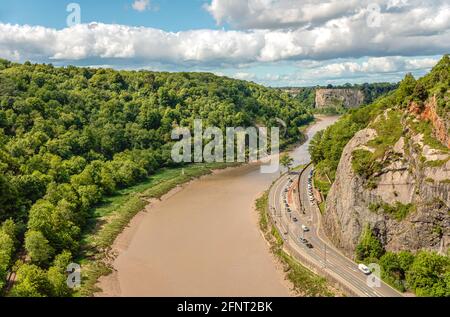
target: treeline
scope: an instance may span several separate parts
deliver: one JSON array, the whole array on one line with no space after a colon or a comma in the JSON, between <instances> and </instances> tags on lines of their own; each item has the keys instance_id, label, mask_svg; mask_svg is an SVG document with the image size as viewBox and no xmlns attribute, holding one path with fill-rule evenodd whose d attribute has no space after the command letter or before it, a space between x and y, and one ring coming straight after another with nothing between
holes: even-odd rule
<instances>
[{"instance_id":1,"label":"treeline","mask_svg":"<svg viewBox=\"0 0 450 317\"><path fill-rule=\"evenodd\" d=\"M299 127L312 120L311 112L298 102L277 91L254 84L205 73L164 73L69 67L57 68L51 65L31 64L16 64L0 59L0 290L4 285L8 270L17 272L17 279L9 295L20 296L65 296L71 293L65 282L65 267L79 251L80 236L90 216L91 208L100 202L104 196L143 180L160 168L176 166L171 159L171 131L175 126L192 127L194 119L203 119L204 126L216 126L223 129L228 126L278 126L277 118L282 119L288 126L282 145L301 138Z\"/></svg>"}]
</instances>

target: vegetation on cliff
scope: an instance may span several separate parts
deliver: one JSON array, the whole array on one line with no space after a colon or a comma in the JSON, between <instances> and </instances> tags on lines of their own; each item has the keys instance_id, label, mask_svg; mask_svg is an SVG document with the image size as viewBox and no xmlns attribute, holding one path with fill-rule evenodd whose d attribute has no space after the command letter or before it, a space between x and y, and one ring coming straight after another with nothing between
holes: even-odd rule
<instances>
[{"instance_id":1,"label":"vegetation on cliff","mask_svg":"<svg viewBox=\"0 0 450 317\"><path fill-rule=\"evenodd\" d=\"M325 184L325 195L335 180L339 162L345 147L351 139L354 146L346 147L344 157L352 161L343 161L343 169L338 171L339 181L334 184L330 195L328 213L329 228L343 227L336 231L335 241L354 241L345 244L346 251L355 253L357 260L380 264L383 279L400 290L413 292L420 296L450 296L450 261L444 237L448 232L448 191L445 166L448 162L450 152L447 145L446 132L441 127L449 123L450 87L450 59L445 55L429 74L417 80L408 74L395 91L368 106L351 111L335 124L312 140L310 150L313 161L316 165L316 183ZM358 190L351 192L346 203L340 205L335 201L356 186ZM360 224L361 229L346 233ZM366 128L371 128L360 132L354 139L355 133ZM355 247L358 235L361 239ZM435 107L439 117L433 113ZM330 179L327 185L323 179Z\"/></svg>"},{"instance_id":2,"label":"vegetation on cliff","mask_svg":"<svg viewBox=\"0 0 450 317\"><path fill-rule=\"evenodd\" d=\"M344 148L357 132L369 126L377 131L378 136L368 144L373 151L359 149L354 152L354 164L355 172L367 178L378 172L381 167L376 161L383 157L387 150L391 148L404 132L404 125L401 120L410 104L415 102L423 105L429 96L436 96L441 114L445 117L449 115L450 103L450 59L446 54L429 74L416 81L411 74L407 74L396 90L377 100L373 104L356 109L352 109L335 124L331 126L324 131L319 133L311 140L310 151L312 160L316 167L316 182L322 184L325 196L334 181L338 164ZM435 148L446 150L444 146L433 136L431 123L422 121L411 126L424 134L424 142ZM327 186L326 178L331 180Z\"/></svg>"}]
</instances>

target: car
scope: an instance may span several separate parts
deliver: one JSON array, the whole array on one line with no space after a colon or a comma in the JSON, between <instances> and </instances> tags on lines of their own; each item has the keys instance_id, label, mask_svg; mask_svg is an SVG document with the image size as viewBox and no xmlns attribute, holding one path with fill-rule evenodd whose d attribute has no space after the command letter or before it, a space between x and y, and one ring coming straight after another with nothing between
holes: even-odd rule
<instances>
[{"instance_id":1,"label":"car","mask_svg":"<svg viewBox=\"0 0 450 317\"><path fill-rule=\"evenodd\" d=\"M298 219L295 217L293 217L292 221L293 219L293 222L298 222Z\"/></svg>"},{"instance_id":2,"label":"car","mask_svg":"<svg viewBox=\"0 0 450 317\"><path fill-rule=\"evenodd\" d=\"M358 269L362 272L367 275L370 275L371 273L370 269L365 265L363 264L359 264L358 267Z\"/></svg>"},{"instance_id":3,"label":"car","mask_svg":"<svg viewBox=\"0 0 450 317\"><path fill-rule=\"evenodd\" d=\"M289 206L286 202L285 204L285 207L288 208L289 208Z\"/></svg>"},{"instance_id":4,"label":"car","mask_svg":"<svg viewBox=\"0 0 450 317\"><path fill-rule=\"evenodd\" d=\"M300 241L307 247L311 249L313 248L313 246L308 240L304 238L300 238Z\"/></svg>"},{"instance_id":5,"label":"car","mask_svg":"<svg viewBox=\"0 0 450 317\"><path fill-rule=\"evenodd\" d=\"M287 206L286 210L289 214L290 213L293 211L288 207Z\"/></svg>"},{"instance_id":6,"label":"car","mask_svg":"<svg viewBox=\"0 0 450 317\"><path fill-rule=\"evenodd\" d=\"M303 225L302 224L302 230L305 232L311 231L310 230L307 226Z\"/></svg>"}]
</instances>

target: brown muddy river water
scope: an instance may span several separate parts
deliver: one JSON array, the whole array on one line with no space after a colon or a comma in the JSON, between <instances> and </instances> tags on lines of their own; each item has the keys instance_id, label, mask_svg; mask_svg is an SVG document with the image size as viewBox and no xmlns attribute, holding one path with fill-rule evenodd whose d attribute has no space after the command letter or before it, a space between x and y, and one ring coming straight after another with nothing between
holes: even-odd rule
<instances>
[{"instance_id":1,"label":"brown muddy river water","mask_svg":"<svg viewBox=\"0 0 450 317\"><path fill-rule=\"evenodd\" d=\"M221 171L192 182L180 190L168 194L162 201L149 205L146 210L137 215L115 242L114 248L118 255L114 262L115 273L100 279L99 285L104 291L99 296L289 296L291 292L282 272L272 256L268 247L259 230L257 213L254 209L254 201L277 178L279 174L262 174L257 165L247 165L240 167ZM292 151L296 164L309 162L308 142ZM307 135L311 138L315 133L336 121L337 117L325 117L310 128Z\"/></svg>"}]
</instances>

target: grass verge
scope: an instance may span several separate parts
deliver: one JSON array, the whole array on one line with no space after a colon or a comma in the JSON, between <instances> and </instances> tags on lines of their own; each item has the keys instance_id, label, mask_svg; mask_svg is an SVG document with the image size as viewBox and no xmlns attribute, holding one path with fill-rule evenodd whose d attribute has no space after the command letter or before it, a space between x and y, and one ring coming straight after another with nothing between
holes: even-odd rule
<instances>
[{"instance_id":1,"label":"grass verge","mask_svg":"<svg viewBox=\"0 0 450 317\"><path fill-rule=\"evenodd\" d=\"M259 226L271 248L271 252L279 259L283 266L288 280L292 282L294 290L296 293L302 296L320 297L329 297L335 295L327 283L326 279L315 274L301 264L295 259L283 251L283 240L276 229L269 220L269 216L267 212L268 208L268 192L265 192L261 197L257 199L255 205L259 215Z\"/></svg>"},{"instance_id":2,"label":"grass verge","mask_svg":"<svg viewBox=\"0 0 450 317\"><path fill-rule=\"evenodd\" d=\"M113 258L110 253L110 249L115 240L136 214L145 208L149 200L154 198L158 199L176 187L199 177L209 174L214 170L221 169L238 165L229 163L201 163L187 166L183 168L163 169L158 172L137 185L118 191L115 195L105 198L104 203L93 209L92 213L92 217L89 221L88 228L83 236L82 243L82 250L77 260L82 266L82 287L77 291L76 296L91 296L100 290L96 285L99 278L111 272L111 265Z\"/></svg>"}]
</instances>

